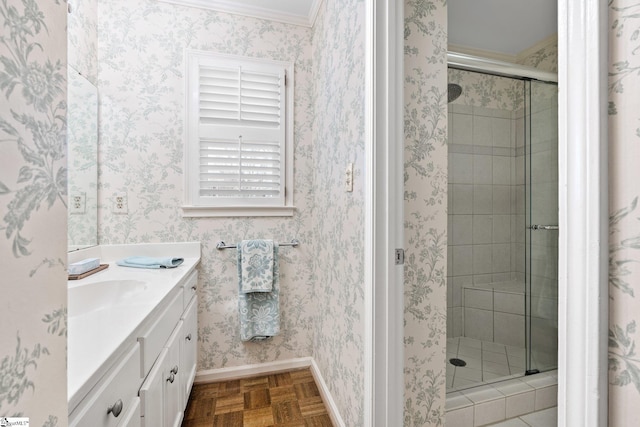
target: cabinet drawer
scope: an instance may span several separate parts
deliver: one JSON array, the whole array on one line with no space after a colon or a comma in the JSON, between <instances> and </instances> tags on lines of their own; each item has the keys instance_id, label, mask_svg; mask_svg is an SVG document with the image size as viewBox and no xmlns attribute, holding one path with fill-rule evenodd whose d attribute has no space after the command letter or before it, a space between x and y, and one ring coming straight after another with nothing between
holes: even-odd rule
<instances>
[{"instance_id":1,"label":"cabinet drawer","mask_svg":"<svg viewBox=\"0 0 640 427\"><path fill-rule=\"evenodd\" d=\"M160 316L138 339L140 343L141 353L141 358L140 375L144 378L150 370L154 363L158 355L180 319L182 311L183 296L179 289L175 289L169 302L165 310Z\"/></svg>"},{"instance_id":2,"label":"cabinet drawer","mask_svg":"<svg viewBox=\"0 0 640 427\"><path fill-rule=\"evenodd\" d=\"M139 400L137 396L140 382L140 346L136 343L116 367L110 371L100 383L98 388L88 394L71 416L69 425L81 427L89 426L96 427L114 427L123 421L123 417L129 417L135 405ZM116 414L110 407L116 408L121 407L120 411Z\"/></svg>"},{"instance_id":3,"label":"cabinet drawer","mask_svg":"<svg viewBox=\"0 0 640 427\"><path fill-rule=\"evenodd\" d=\"M196 269L184 282L183 286L183 309L186 309L195 294L196 296L197 291L198 277L198 273Z\"/></svg>"}]
</instances>

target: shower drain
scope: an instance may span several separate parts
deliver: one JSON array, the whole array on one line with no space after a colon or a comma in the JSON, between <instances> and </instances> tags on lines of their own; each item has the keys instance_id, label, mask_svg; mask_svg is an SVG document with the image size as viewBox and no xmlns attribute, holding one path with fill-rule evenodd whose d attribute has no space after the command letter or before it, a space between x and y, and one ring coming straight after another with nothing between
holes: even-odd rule
<instances>
[{"instance_id":1,"label":"shower drain","mask_svg":"<svg viewBox=\"0 0 640 427\"><path fill-rule=\"evenodd\" d=\"M453 365L459 367L463 367L467 365L467 364L464 360L457 358L453 358L448 361Z\"/></svg>"}]
</instances>

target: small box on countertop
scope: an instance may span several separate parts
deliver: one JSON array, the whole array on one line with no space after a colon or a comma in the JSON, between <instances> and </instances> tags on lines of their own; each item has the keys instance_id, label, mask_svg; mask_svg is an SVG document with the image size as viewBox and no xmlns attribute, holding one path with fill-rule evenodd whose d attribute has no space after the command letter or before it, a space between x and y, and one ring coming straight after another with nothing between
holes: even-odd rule
<instances>
[{"instance_id":1,"label":"small box on countertop","mask_svg":"<svg viewBox=\"0 0 640 427\"><path fill-rule=\"evenodd\" d=\"M99 267L100 266L100 262L99 258L88 258L69 265L68 270L69 275L79 275Z\"/></svg>"}]
</instances>

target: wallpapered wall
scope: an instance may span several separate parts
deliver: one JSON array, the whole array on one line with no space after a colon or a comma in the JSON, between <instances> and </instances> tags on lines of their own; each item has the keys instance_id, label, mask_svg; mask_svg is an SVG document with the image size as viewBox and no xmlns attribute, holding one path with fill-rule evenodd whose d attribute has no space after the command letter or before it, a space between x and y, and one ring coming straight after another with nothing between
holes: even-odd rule
<instances>
[{"instance_id":1,"label":"wallpapered wall","mask_svg":"<svg viewBox=\"0 0 640 427\"><path fill-rule=\"evenodd\" d=\"M70 12L67 19L68 35L68 63L92 83L95 85L97 80L98 44L97 24L98 14L98 0L68 0L70 7Z\"/></svg>"},{"instance_id":2,"label":"wallpapered wall","mask_svg":"<svg viewBox=\"0 0 640 427\"><path fill-rule=\"evenodd\" d=\"M609 39L609 190L610 213L609 228L610 237L609 261L610 307L609 336L609 425L614 426L632 425L637 423L637 409L640 404L640 361L637 355L637 345L639 338L637 327L640 320L640 300L638 294L640 290L640 208L638 204L640 193L638 163L640 156L640 99L637 94L640 89L640 77L637 72L640 67L640 40L637 36L640 31L640 3L636 0L614 0L609 3L610 34Z\"/></svg>"},{"instance_id":3,"label":"wallpapered wall","mask_svg":"<svg viewBox=\"0 0 640 427\"><path fill-rule=\"evenodd\" d=\"M100 92L100 240L101 244L155 241L202 241L199 319L199 371L314 355L348 425L362 425L363 410L363 264L364 260L362 166L364 147L364 41L362 33L365 3L361 0L325 1L313 29L145 0L122 0L98 3L98 85ZM183 52L187 48L288 61L295 63L295 203L297 210L293 218L230 218L190 219L181 217L183 170L184 73ZM243 343L239 340L235 252L215 250L217 240L232 242L250 238L272 238L283 242L297 237L302 245L280 251L282 334L265 343ZM128 215L117 215L110 212L113 192L128 191ZM342 179L347 162L355 162L356 185L353 193L343 193Z\"/></svg>"},{"instance_id":4,"label":"wallpapered wall","mask_svg":"<svg viewBox=\"0 0 640 427\"><path fill-rule=\"evenodd\" d=\"M202 241L199 296L199 369L203 370L311 355L315 307L313 281L312 189L313 182L311 118L312 94L311 31L304 28L192 8L176 6L151 0L119 0L99 3L98 14L100 118L99 213L100 244L147 242ZM182 218L183 188L183 145L185 70L183 56L187 48L295 62L295 203L298 209L293 218L218 218L198 219ZM297 238L301 241L300 247L281 250L281 335L265 342L244 344L240 341L237 311L237 283L236 256L233 250L219 251L214 248L217 241L235 242L252 238L272 238L282 242ZM120 215L111 213L113 192L128 192L128 214Z\"/></svg>"},{"instance_id":5,"label":"wallpapered wall","mask_svg":"<svg viewBox=\"0 0 640 427\"><path fill-rule=\"evenodd\" d=\"M447 23L446 0L425 2L418 0L405 0L405 80L404 88L405 106L404 119L405 145L404 149L405 219L405 322L405 393L404 426L440 426L444 424L445 404L446 299L447 209L447 58Z\"/></svg>"},{"instance_id":6,"label":"wallpapered wall","mask_svg":"<svg viewBox=\"0 0 640 427\"><path fill-rule=\"evenodd\" d=\"M363 189L364 168L364 86L365 78L364 56L364 0L342 0L338 1L325 1L314 28L313 41L314 90L313 131L313 214L315 303L319 303L320 309L314 318L317 329L314 339L314 356L330 388L347 426L364 426L363 412L364 372L364 196ZM348 161L354 163L354 191L350 193L343 191L344 171Z\"/></svg>"},{"instance_id":7,"label":"wallpapered wall","mask_svg":"<svg viewBox=\"0 0 640 427\"><path fill-rule=\"evenodd\" d=\"M66 146L65 138L66 86L66 3L58 1L38 2L27 0L8 0L0 3L0 111L0 266L3 272L0 341L0 416L28 416L32 426L54 427L67 425L66 378Z\"/></svg>"}]
</instances>

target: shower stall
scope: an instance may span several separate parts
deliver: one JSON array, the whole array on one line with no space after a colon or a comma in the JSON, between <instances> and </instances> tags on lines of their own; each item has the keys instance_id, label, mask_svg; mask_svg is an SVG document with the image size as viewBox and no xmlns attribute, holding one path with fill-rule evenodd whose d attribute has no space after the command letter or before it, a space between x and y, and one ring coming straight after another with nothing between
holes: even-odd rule
<instances>
[{"instance_id":1,"label":"shower stall","mask_svg":"<svg viewBox=\"0 0 640 427\"><path fill-rule=\"evenodd\" d=\"M557 86L552 76L541 73L538 80L520 72L481 72L458 68L450 62L449 75L448 193L447 352L447 392L557 368L558 228L558 175Z\"/></svg>"}]
</instances>

